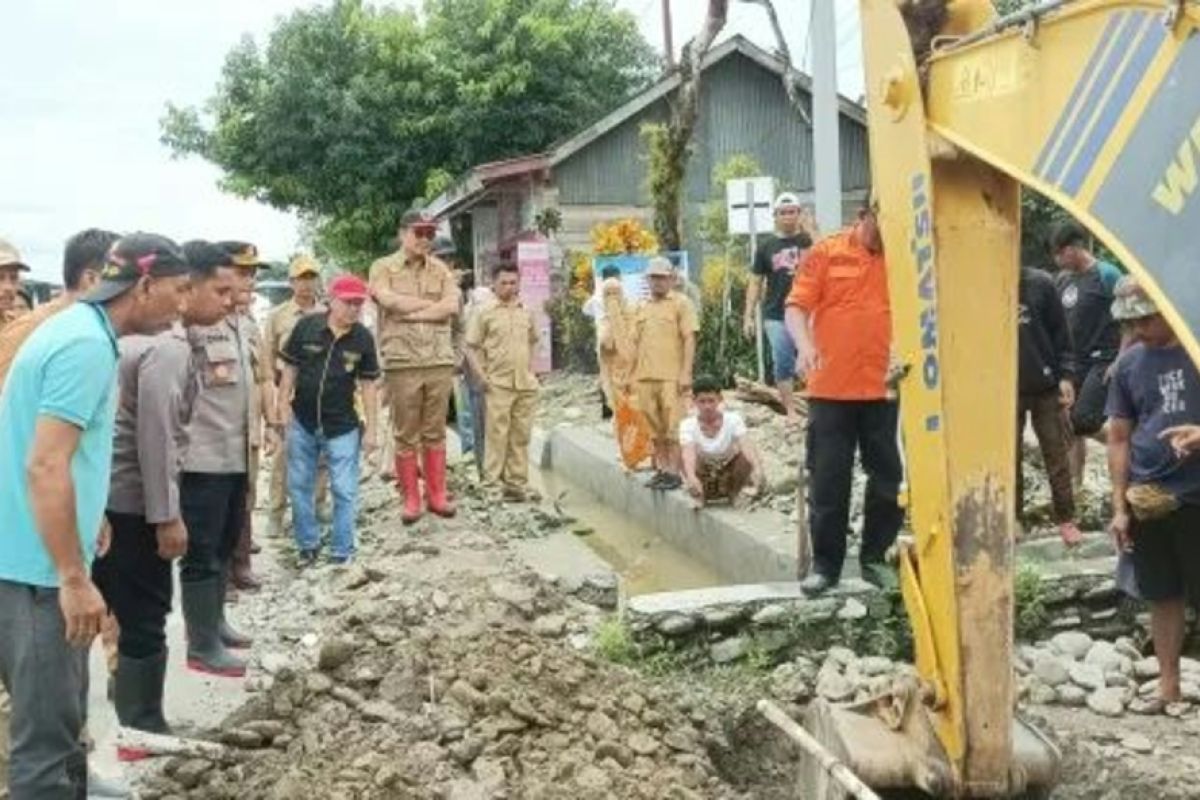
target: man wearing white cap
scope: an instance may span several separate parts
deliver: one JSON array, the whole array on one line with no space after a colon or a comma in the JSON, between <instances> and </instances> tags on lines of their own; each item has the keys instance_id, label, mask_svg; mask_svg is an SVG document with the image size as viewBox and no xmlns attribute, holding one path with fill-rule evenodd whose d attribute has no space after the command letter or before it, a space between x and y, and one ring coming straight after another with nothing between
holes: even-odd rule
<instances>
[{"instance_id":1,"label":"man wearing white cap","mask_svg":"<svg viewBox=\"0 0 1200 800\"><path fill-rule=\"evenodd\" d=\"M774 211L777 235L766 238L756 249L747 288L743 329L746 336L752 339L757 333L756 318L761 304L763 328L771 347L773 376L789 422L796 419L794 396L796 347L784 322L785 301L792 286L794 276L806 251L812 244L812 239L803 227L802 210L798 197L791 193L783 193L775 200Z\"/></svg>"},{"instance_id":2,"label":"man wearing white cap","mask_svg":"<svg viewBox=\"0 0 1200 800\"><path fill-rule=\"evenodd\" d=\"M20 283L20 273L30 271L29 266L23 262L19 252L13 245L4 239L0 239L0 329L12 321L16 302L17 293Z\"/></svg>"},{"instance_id":3,"label":"man wearing white cap","mask_svg":"<svg viewBox=\"0 0 1200 800\"><path fill-rule=\"evenodd\" d=\"M651 295L635 312L633 338L634 365L632 378L639 410L647 420L654 440L656 473L648 485L654 489L671 490L681 487L680 466L679 427L681 415L690 398L696 334L698 327L695 309L687 297L671 289L676 274L669 260L662 256L651 258L647 272Z\"/></svg>"}]
</instances>

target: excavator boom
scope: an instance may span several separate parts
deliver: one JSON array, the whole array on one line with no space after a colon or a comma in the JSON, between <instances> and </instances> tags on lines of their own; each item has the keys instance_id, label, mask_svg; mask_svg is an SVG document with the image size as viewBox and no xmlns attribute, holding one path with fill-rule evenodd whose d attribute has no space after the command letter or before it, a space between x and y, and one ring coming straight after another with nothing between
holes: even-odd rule
<instances>
[{"instance_id":1,"label":"excavator boom","mask_svg":"<svg viewBox=\"0 0 1200 800\"><path fill-rule=\"evenodd\" d=\"M898 357L911 368L899 389L913 540L900 547L901 587L913 628L919 682L865 707L846 709L815 702L807 722L814 735L873 787L914 786L941 797L1011 797L1046 788L1057 782L1058 752L1039 733L1016 718L1013 660L1017 325L1022 186L1047 195L1089 227L1142 282L1200 364L1200 86L1200 5L1191 0L1043 0L1010 17L998 17L987 0L861 0L873 178L887 255L895 345ZM842 796L840 788L813 774L808 781L818 799Z\"/></svg>"}]
</instances>

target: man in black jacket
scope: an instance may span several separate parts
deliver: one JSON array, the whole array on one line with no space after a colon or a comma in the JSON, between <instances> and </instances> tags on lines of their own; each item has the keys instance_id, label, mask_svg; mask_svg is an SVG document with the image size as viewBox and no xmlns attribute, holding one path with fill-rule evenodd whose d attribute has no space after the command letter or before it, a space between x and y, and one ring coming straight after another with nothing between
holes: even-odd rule
<instances>
[{"instance_id":1,"label":"man in black jacket","mask_svg":"<svg viewBox=\"0 0 1200 800\"><path fill-rule=\"evenodd\" d=\"M1021 270L1019 289L1019 343L1017 473L1017 513L1019 518L1024 511L1021 461L1022 442L1027 418L1031 419L1050 481L1053 514L1063 541L1069 545L1078 544L1082 536L1076 524L1072 477L1069 458L1070 439L1066 426L1065 411L1070 409L1075 399L1073 380L1076 368L1073 346L1065 314L1054 283L1050 276L1041 270L1026 267Z\"/></svg>"}]
</instances>

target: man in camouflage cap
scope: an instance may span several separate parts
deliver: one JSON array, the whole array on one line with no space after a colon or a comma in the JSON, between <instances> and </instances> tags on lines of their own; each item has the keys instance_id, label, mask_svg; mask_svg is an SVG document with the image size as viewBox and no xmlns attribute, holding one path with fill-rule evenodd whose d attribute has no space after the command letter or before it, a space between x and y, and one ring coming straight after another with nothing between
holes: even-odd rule
<instances>
[{"instance_id":1,"label":"man in camouflage cap","mask_svg":"<svg viewBox=\"0 0 1200 800\"><path fill-rule=\"evenodd\" d=\"M1155 302L1135 279L1126 275L1115 285L1112 316L1132 329L1137 341L1118 357L1106 407L1109 419L1108 454L1112 485L1113 518L1110 529L1120 550L1131 554L1138 591L1151 607L1151 632L1160 669L1158 706L1181 701L1180 659L1185 631L1186 600L1200 598L1200 501L1200 459L1190 458L1185 446L1172 446L1178 427L1200 425L1200 373Z\"/></svg>"}]
</instances>

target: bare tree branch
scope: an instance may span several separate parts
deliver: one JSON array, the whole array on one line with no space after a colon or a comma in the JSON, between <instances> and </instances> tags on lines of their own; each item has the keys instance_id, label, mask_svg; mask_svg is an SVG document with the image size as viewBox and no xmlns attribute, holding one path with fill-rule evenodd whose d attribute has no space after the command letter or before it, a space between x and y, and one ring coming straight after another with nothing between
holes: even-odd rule
<instances>
[{"instance_id":1,"label":"bare tree branch","mask_svg":"<svg viewBox=\"0 0 1200 800\"><path fill-rule=\"evenodd\" d=\"M662 248L675 251L682 247L682 217L683 187L691 144L699 114L701 74L703 60L727 21L729 0L708 0L708 9L699 34L684 46L679 64L680 86L677 100L673 105L670 123L664 131L660 126L647 126L642 132L650 141L652 170L650 186L655 212L654 227Z\"/></svg>"},{"instance_id":2,"label":"bare tree branch","mask_svg":"<svg viewBox=\"0 0 1200 800\"><path fill-rule=\"evenodd\" d=\"M782 82L790 104L808 126L812 125L811 119L801 100L797 86L799 82L799 75L794 67L789 47L787 43L772 0L740 0L745 3L762 6L766 11L776 39L776 46L784 62L784 71L782 77Z\"/></svg>"}]
</instances>

